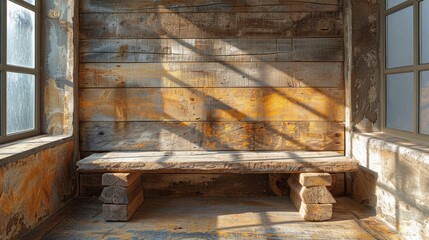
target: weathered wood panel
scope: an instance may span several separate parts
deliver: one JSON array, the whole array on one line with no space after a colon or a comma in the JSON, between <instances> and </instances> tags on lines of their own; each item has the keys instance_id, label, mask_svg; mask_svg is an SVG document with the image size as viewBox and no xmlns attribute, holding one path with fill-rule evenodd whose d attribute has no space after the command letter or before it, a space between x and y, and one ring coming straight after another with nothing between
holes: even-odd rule
<instances>
[{"instance_id":1,"label":"weathered wood panel","mask_svg":"<svg viewBox=\"0 0 429 240\"><path fill-rule=\"evenodd\" d=\"M292 61L292 39L120 39L91 39L81 41L80 56L80 62L180 62L213 61Z\"/></svg>"},{"instance_id":2,"label":"weathered wood panel","mask_svg":"<svg viewBox=\"0 0 429 240\"><path fill-rule=\"evenodd\" d=\"M125 39L152 38L233 38L277 38L300 37L342 37L343 25L342 14L339 12L304 12L282 13L225 13L220 13L82 13L80 16L80 39L107 38Z\"/></svg>"},{"instance_id":3,"label":"weathered wood panel","mask_svg":"<svg viewBox=\"0 0 429 240\"><path fill-rule=\"evenodd\" d=\"M343 39L333 38L335 39L319 38L300 38L293 40L293 60L298 62L303 61L313 61L318 58L321 61L344 61Z\"/></svg>"},{"instance_id":4,"label":"weathered wood panel","mask_svg":"<svg viewBox=\"0 0 429 240\"><path fill-rule=\"evenodd\" d=\"M292 122L252 123L237 122L227 123L192 123L184 122L180 123L166 122L82 122L80 127L81 151L105 151L158 150L162 151L183 150L274 150L283 151L306 150L318 150L335 151L344 149L344 125L339 122Z\"/></svg>"},{"instance_id":5,"label":"weathered wood panel","mask_svg":"<svg viewBox=\"0 0 429 240\"><path fill-rule=\"evenodd\" d=\"M339 11L342 3L338 0L320 0L316 1L312 0L289 0L285 1L277 0L243 0L203 0L191 1L169 0L146 1L126 0L80 0L80 13L97 12L128 12L146 12L151 13L156 12L160 13L161 12L286 12L307 11L311 11L315 12L320 11Z\"/></svg>"},{"instance_id":6,"label":"weathered wood panel","mask_svg":"<svg viewBox=\"0 0 429 240\"><path fill-rule=\"evenodd\" d=\"M270 191L270 186L268 180L268 176L265 174L203 174L143 174L142 180L145 197L159 198L172 197L245 197L254 196L252 197L274 196L274 193Z\"/></svg>"},{"instance_id":7,"label":"weathered wood panel","mask_svg":"<svg viewBox=\"0 0 429 240\"><path fill-rule=\"evenodd\" d=\"M164 62L229 62L254 62L267 61L271 62L280 61L343 61L343 38L297 38L295 39L120 39L94 39L81 41L80 56L80 62Z\"/></svg>"},{"instance_id":8,"label":"weathered wood panel","mask_svg":"<svg viewBox=\"0 0 429 240\"><path fill-rule=\"evenodd\" d=\"M255 149L258 150L300 150L321 151L319 150L330 151L340 151L344 149L344 125L340 122L262 122L255 124Z\"/></svg>"},{"instance_id":9,"label":"weathered wood panel","mask_svg":"<svg viewBox=\"0 0 429 240\"><path fill-rule=\"evenodd\" d=\"M212 0L199 0L191 2L171 0L138 1L130 0L80 0L81 5L80 24L80 111L82 151L141 150L327 150L344 151L344 127L339 123L344 121L343 32L342 1L338 0L311 1L307 0L287 1L271 0L264 1Z\"/></svg>"},{"instance_id":10,"label":"weathered wood panel","mask_svg":"<svg viewBox=\"0 0 429 240\"><path fill-rule=\"evenodd\" d=\"M140 63L136 64L130 63L95 63L81 64L79 71L79 88L142 88L152 87L157 88L186 87L195 88L204 87L208 88L215 87L219 88L242 87L289 87L342 88L344 80L343 67L343 63L339 62L281 62L263 63L259 62L245 63L238 63L233 62L229 63Z\"/></svg>"},{"instance_id":11,"label":"weathered wood panel","mask_svg":"<svg viewBox=\"0 0 429 240\"><path fill-rule=\"evenodd\" d=\"M280 88L276 89L266 88L230 88L226 89L218 88L203 89L189 88L158 88L123 89L118 88L114 89L82 89L80 95L80 121L87 121L344 121L344 109L343 105L344 91L336 89L290 88Z\"/></svg>"}]
</instances>

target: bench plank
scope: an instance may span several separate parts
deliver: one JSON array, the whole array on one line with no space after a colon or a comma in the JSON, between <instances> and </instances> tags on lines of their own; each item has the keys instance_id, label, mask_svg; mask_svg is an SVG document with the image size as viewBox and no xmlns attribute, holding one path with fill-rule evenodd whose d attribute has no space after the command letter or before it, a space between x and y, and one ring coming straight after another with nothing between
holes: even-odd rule
<instances>
[{"instance_id":1,"label":"bench plank","mask_svg":"<svg viewBox=\"0 0 429 240\"><path fill-rule=\"evenodd\" d=\"M358 162L335 152L278 152L250 151L245 152L235 151L186 151L164 152L158 151L156 152L114 152L93 154L90 156L77 162L78 170L82 172L142 172L171 173L292 173L315 172L328 172L328 173L357 171L358 167Z\"/></svg>"}]
</instances>

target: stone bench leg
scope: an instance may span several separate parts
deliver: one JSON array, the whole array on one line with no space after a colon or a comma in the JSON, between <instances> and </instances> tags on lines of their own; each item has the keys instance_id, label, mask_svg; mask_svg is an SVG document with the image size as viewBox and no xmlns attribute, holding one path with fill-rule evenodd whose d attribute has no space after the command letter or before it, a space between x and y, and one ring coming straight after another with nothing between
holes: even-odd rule
<instances>
[{"instance_id":1,"label":"stone bench leg","mask_svg":"<svg viewBox=\"0 0 429 240\"><path fill-rule=\"evenodd\" d=\"M102 177L102 184L104 188L99 199L103 202L102 209L102 215L105 221L128 221L139 207L140 207L144 199L142 186L141 183L141 174L137 173L105 173Z\"/></svg>"},{"instance_id":2,"label":"stone bench leg","mask_svg":"<svg viewBox=\"0 0 429 240\"><path fill-rule=\"evenodd\" d=\"M288 183L290 187L290 198L305 220L310 221L324 221L332 218L333 208L333 204L337 202L326 187L331 185L332 181L331 175L327 173L303 173L301 174L291 174L288 180Z\"/></svg>"}]
</instances>

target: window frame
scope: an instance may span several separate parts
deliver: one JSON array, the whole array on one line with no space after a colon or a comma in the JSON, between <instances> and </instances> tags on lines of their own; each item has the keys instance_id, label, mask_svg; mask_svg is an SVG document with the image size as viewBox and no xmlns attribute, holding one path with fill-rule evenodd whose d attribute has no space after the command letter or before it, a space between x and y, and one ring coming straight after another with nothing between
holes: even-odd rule
<instances>
[{"instance_id":1,"label":"window frame","mask_svg":"<svg viewBox=\"0 0 429 240\"><path fill-rule=\"evenodd\" d=\"M7 64L7 0L0 2L0 9L1 13L0 22L1 26L0 35L0 45L1 43L0 54L1 59L0 68L1 73L0 78L0 89L1 93L0 104L0 144L2 144L35 136L40 135L41 131L40 125L41 121L41 98L40 94L41 90L40 58L41 50L41 41L40 37L41 29L41 0L36 0L34 5L23 0L8 0L34 12L35 14L35 68L30 68L12 65ZM30 74L35 76L35 121L34 129L32 130L15 133L7 135L7 120L6 111L7 101L6 90L7 72Z\"/></svg>"},{"instance_id":2,"label":"window frame","mask_svg":"<svg viewBox=\"0 0 429 240\"><path fill-rule=\"evenodd\" d=\"M429 71L429 63L420 64L420 4L423 0L408 0L386 10L386 0L382 0L380 6L381 39L380 43L381 55L381 69L380 73L381 85L380 99L381 103L381 130L386 133L410 140L422 142L428 145L429 141L429 135L419 134L420 116L420 72L425 71ZM403 130L388 128L386 123L387 117L387 89L386 85L387 79L387 75L392 74L399 74L402 73L413 73L414 89L414 109L413 120L414 125L413 132L410 132ZM388 69L386 64L387 32L387 27L386 22L387 16L400 10L402 10L411 6L413 7L413 65L393 68Z\"/></svg>"}]
</instances>

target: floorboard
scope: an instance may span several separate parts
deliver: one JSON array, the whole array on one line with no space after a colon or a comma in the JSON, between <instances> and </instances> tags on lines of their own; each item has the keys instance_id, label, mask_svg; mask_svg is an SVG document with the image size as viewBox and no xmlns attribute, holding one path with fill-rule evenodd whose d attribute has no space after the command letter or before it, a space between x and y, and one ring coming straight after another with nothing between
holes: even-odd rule
<instances>
[{"instance_id":1,"label":"floorboard","mask_svg":"<svg viewBox=\"0 0 429 240\"><path fill-rule=\"evenodd\" d=\"M27 236L27 239L185 239L308 239L399 239L392 230L363 208L357 205L349 199L341 198L335 206L333 219L326 222L304 222L288 198L271 197L267 198L181 198L147 199L129 222L123 223L104 222L101 216L101 205L96 198L74 200L73 207L68 209L68 213L59 214L59 219L50 219L59 224L49 224L49 221ZM76 202L80 202L80 206L76 206Z\"/></svg>"}]
</instances>

